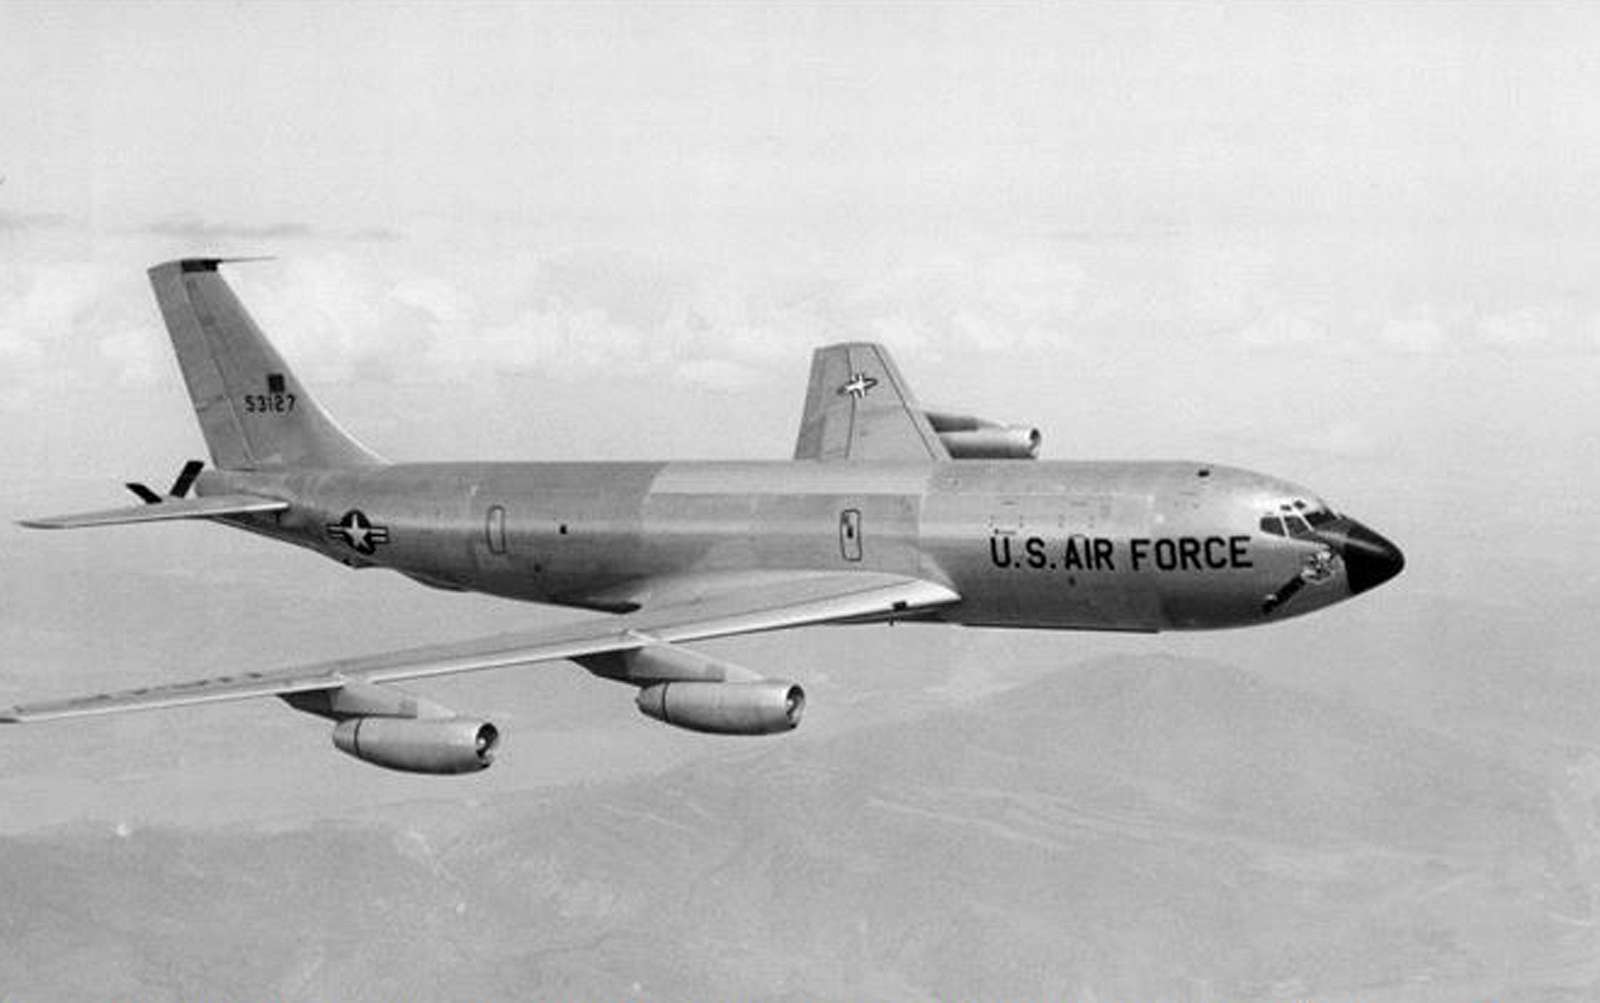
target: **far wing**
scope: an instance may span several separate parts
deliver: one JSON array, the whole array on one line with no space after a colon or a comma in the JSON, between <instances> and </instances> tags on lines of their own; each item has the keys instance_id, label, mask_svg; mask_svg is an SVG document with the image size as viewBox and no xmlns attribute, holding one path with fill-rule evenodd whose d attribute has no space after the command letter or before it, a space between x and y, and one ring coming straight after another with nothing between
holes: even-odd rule
<instances>
[{"instance_id":1,"label":"far wing","mask_svg":"<svg viewBox=\"0 0 1600 1003\"><path fill-rule=\"evenodd\" d=\"M16 723L333 689L354 682L378 683L520 665L637 649L656 642L680 642L823 623L906 616L958 601L959 595L945 586L918 579L878 573L799 572L779 579L776 574L698 579L680 590L667 586L662 604L631 614L594 618L539 631L513 633L271 671L249 671L209 679L17 706L0 711L0 723Z\"/></svg>"},{"instance_id":2,"label":"far wing","mask_svg":"<svg viewBox=\"0 0 1600 1003\"><path fill-rule=\"evenodd\" d=\"M20 525L30 528L53 529L67 529L189 519L204 519L224 516L281 511L289 508L289 502L253 495L234 494L187 498L171 498L154 503L81 513L21 520Z\"/></svg>"},{"instance_id":3,"label":"far wing","mask_svg":"<svg viewBox=\"0 0 1600 1003\"><path fill-rule=\"evenodd\" d=\"M886 349L877 344L860 342L829 345L815 351L806 401L794 456L797 460L949 460L949 454L919 407Z\"/></svg>"}]
</instances>

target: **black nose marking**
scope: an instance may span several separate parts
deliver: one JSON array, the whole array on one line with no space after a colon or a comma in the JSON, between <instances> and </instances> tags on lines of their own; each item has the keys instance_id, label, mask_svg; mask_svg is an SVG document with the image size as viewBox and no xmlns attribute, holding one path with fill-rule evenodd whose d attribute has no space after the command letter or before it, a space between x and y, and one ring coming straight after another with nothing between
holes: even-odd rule
<instances>
[{"instance_id":1,"label":"black nose marking","mask_svg":"<svg viewBox=\"0 0 1600 1003\"><path fill-rule=\"evenodd\" d=\"M1352 594L1358 594L1382 584L1398 575L1404 567L1404 556L1398 547L1388 540L1352 519L1345 533L1343 555L1347 569L1347 580Z\"/></svg>"}]
</instances>

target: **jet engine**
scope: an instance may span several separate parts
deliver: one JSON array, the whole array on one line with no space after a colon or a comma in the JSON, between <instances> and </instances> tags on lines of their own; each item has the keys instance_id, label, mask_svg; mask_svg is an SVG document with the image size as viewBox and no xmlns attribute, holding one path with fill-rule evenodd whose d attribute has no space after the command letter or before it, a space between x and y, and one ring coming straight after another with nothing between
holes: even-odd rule
<instances>
[{"instance_id":1,"label":"jet engine","mask_svg":"<svg viewBox=\"0 0 1600 1003\"><path fill-rule=\"evenodd\" d=\"M925 415L953 459L1037 459L1043 436L1038 429L1030 426L1008 425L975 416L926 410Z\"/></svg>"},{"instance_id":2,"label":"jet engine","mask_svg":"<svg viewBox=\"0 0 1600 1003\"><path fill-rule=\"evenodd\" d=\"M338 749L364 761L399 771L432 774L454 774L474 772L485 769L491 764L500 742L499 730L492 724L463 718L409 718L374 716L357 716L340 721L333 730L333 743Z\"/></svg>"},{"instance_id":3,"label":"jet engine","mask_svg":"<svg viewBox=\"0 0 1600 1003\"><path fill-rule=\"evenodd\" d=\"M638 707L645 715L668 724L698 732L740 735L764 735L792 730L799 724L805 704L804 691L798 684L780 680L763 680L752 682L732 682L675 681L659 683L643 688L637 698Z\"/></svg>"}]
</instances>

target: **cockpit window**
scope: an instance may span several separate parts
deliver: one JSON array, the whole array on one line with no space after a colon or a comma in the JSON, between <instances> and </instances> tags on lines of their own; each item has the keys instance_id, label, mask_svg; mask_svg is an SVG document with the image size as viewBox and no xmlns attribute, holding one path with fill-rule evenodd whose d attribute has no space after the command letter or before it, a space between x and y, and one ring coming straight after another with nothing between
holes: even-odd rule
<instances>
[{"instance_id":1,"label":"cockpit window","mask_svg":"<svg viewBox=\"0 0 1600 1003\"><path fill-rule=\"evenodd\" d=\"M1339 516L1320 502L1296 498L1284 501L1278 504L1275 511L1271 511L1261 517L1259 527L1265 533L1276 536L1286 536L1298 539L1318 539L1318 530L1338 521Z\"/></svg>"},{"instance_id":2,"label":"cockpit window","mask_svg":"<svg viewBox=\"0 0 1600 1003\"><path fill-rule=\"evenodd\" d=\"M1315 537L1315 533L1301 516L1291 514L1284 516L1283 520L1291 535L1296 538L1303 539Z\"/></svg>"}]
</instances>

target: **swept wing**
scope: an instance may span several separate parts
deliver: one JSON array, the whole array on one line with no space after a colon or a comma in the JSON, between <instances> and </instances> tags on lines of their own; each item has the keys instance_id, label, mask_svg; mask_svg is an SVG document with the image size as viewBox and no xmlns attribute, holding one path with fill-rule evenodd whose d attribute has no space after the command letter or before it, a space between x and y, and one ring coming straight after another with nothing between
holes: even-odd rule
<instances>
[{"instance_id":1,"label":"swept wing","mask_svg":"<svg viewBox=\"0 0 1600 1003\"><path fill-rule=\"evenodd\" d=\"M959 595L943 585L904 576L865 572L785 573L669 580L652 589L658 604L631 614L595 618L535 631L519 632L275 670L242 672L208 679L22 705L0 711L0 723L16 723L334 689L353 683L379 683L635 650L652 644L681 642L831 622L907 616L958 601Z\"/></svg>"}]
</instances>

